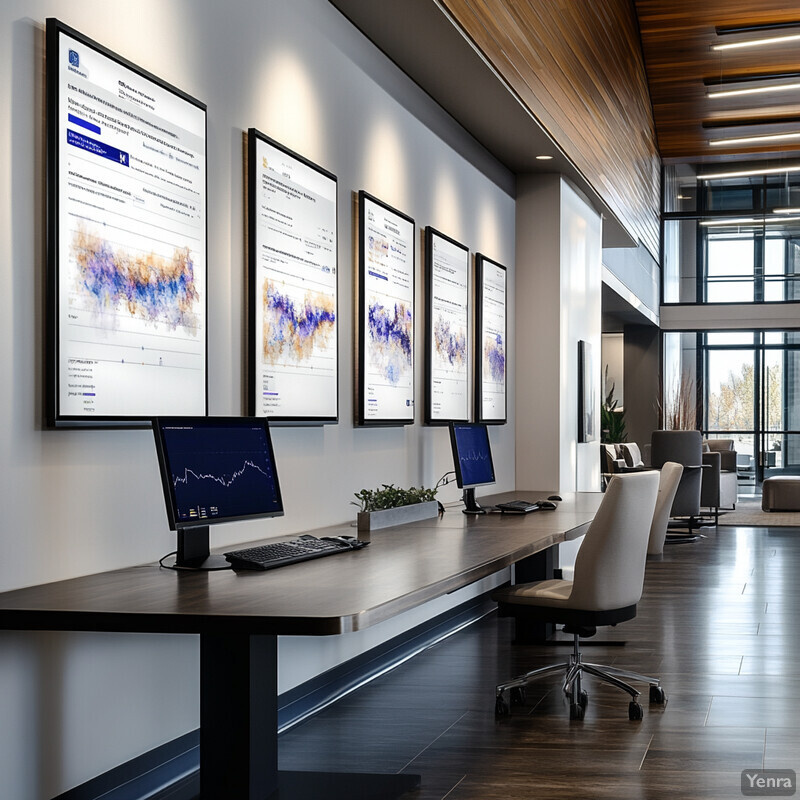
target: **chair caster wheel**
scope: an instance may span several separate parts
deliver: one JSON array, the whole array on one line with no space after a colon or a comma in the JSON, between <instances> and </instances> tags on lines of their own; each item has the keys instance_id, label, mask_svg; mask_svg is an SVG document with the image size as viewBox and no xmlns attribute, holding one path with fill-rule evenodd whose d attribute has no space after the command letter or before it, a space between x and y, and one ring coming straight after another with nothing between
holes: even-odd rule
<instances>
[{"instance_id":1,"label":"chair caster wheel","mask_svg":"<svg viewBox=\"0 0 800 800\"><path fill-rule=\"evenodd\" d=\"M524 687L515 687L510 690L510 702L512 706L520 706L524 705L526 698L526 692Z\"/></svg>"},{"instance_id":2,"label":"chair caster wheel","mask_svg":"<svg viewBox=\"0 0 800 800\"><path fill-rule=\"evenodd\" d=\"M589 698L587 690L581 690L579 697L579 703L584 709L588 704L588 700Z\"/></svg>"},{"instance_id":3,"label":"chair caster wheel","mask_svg":"<svg viewBox=\"0 0 800 800\"><path fill-rule=\"evenodd\" d=\"M584 706L579 703L572 703L570 706L570 720L583 720L584 718L585 710Z\"/></svg>"},{"instance_id":4,"label":"chair caster wheel","mask_svg":"<svg viewBox=\"0 0 800 800\"><path fill-rule=\"evenodd\" d=\"M510 714L510 710L509 706L505 701L501 695L496 698L495 711L495 715L498 717L508 716Z\"/></svg>"},{"instance_id":5,"label":"chair caster wheel","mask_svg":"<svg viewBox=\"0 0 800 800\"><path fill-rule=\"evenodd\" d=\"M649 699L650 703L655 704L664 705L666 702L666 696L662 687L658 686L652 686L651 684L649 692Z\"/></svg>"},{"instance_id":6,"label":"chair caster wheel","mask_svg":"<svg viewBox=\"0 0 800 800\"><path fill-rule=\"evenodd\" d=\"M633 701L629 703L629 720L634 721L639 721L643 719L643 708L638 702Z\"/></svg>"}]
</instances>

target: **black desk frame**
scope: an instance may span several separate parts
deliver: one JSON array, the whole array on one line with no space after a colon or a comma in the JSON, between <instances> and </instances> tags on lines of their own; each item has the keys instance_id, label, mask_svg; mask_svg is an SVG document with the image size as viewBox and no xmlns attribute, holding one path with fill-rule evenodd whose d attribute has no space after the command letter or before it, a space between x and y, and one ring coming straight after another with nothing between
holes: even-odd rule
<instances>
[{"instance_id":1,"label":"black desk frame","mask_svg":"<svg viewBox=\"0 0 800 800\"><path fill-rule=\"evenodd\" d=\"M327 597L303 591L310 598L301 609L283 597L296 582L296 574L277 575L293 568L275 571L272 583L263 583L264 573L235 576L228 572L187 575L144 565L0 594L0 629L183 633L200 634L200 799L273 800L320 797L330 800L376 800L400 796L420 785L419 775L303 772L278 771L277 666L277 635L329 635L362 629L518 563L518 574L530 579L546 567L553 544L584 533L600 501L600 495L577 495L558 512L503 519L498 515L467 519L461 514L405 526L405 531L372 534L373 546L354 553L351 561L324 559L294 565L318 576L330 575L328 562L337 562L335 584L363 581L366 588L354 586L347 596L328 587L328 594L339 599L332 609L323 608ZM385 587L380 575L400 569L395 561L412 551L417 562L430 558L432 574L424 578L401 576L396 586ZM492 502L518 499L521 493L507 493L490 498ZM341 526L324 530L325 535L342 534ZM253 591L251 579L263 589Z\"/></svg>"}]
</instances>

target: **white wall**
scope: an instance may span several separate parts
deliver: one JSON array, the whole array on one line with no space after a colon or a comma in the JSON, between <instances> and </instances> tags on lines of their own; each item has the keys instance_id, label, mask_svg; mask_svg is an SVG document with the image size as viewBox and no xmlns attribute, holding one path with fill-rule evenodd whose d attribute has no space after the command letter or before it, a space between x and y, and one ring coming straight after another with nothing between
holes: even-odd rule
<instances>
[{"instance_id":1,"label":"white wall","mask_svg":"<svg viewBox=\"0 0 800 800\"><path fill-rule=\"evenodd\" d=\"M559 490L561 451L560 427L562 386L561 379L560 302L560 223L560 177L556 175L520 176L517 182L517 213L516 232L518 313L516 317L515 342L517 347L516 376L516 430L520 446L516 448L516 471L517 489Z\"/></svg>"},{"instance_id":2,"label":"white wall","mask_svg":"<svg viewBox=\"0 0 800 800\"><path fill-rule=\"evenodd\" d=\"M517 274L518 306L516 333L518 358L516 370L517 440L516 459L518 488L570 491L600 491L599 425L600 421L601 259L602 219L586 200L558 175L520 177L517 186ZM597 442L578 443L578 340L589 341L593 354L593 382L597 389L595 396L595 416L598 432ZM559 545L559 560L566 577L570 577L580 540Z\"/></svg>"},{"instance_id":3,"label":"white wall","mask_svg":"<svg viewBox=\"0 0 800 800\"><path fill-rule=\"evenodd\" d=\"M600 491L600 463L599 450L600 428L602 240L602 219L585 198L566 182L561 181L561 255L560 262L561 284L560 302L561 312L561 373L562 413L560 418L562 451L560 486L566 491ZM594 398L595 442L577 442L578 414L577 398L579 393L577 362L577 343L580 339L588 342L592 352L592 383L595 388Z\"/></svg>"},{"instance_id":4,"label":"white wall","mask_svg":"<svg viewBox=\"0 0 800 800\"><path fill-rule=\"evenodd\" d=\"M2 483L0 591L154 560L175 546L166 522L151 433L143 431L42 431L44 222L43 25L53 15L208 104L209 404L212 415L242 412L245 262L243 243L243 131L253 125L339 176L340 348L340 423L333 427L275 429L274 440L287 512L283 519L235 525L214 534L213 545L223 546L269 534L284 534L353 518L352 492L380 481L432 485L452 464L445 428L354 429L352 425L352 192L363 188L414 217L419 231L429 224L509 267L509 296L514 297L514 205L512 177L323 0L228 2L201 0L5 0L0 7L0 171L0 345L5 378L0 386ZM48 798L197 726L197 642L193 637L0 633L0 795L11 800ZM282 690L484 588L475 587L360 637L280 642ZM499 490L514 488L514 368L509 376L509 425L491 428ZM422 408L422 328L417 329L418 408ZM417 260L418 302L421 309L422 264ZM448 486L443 501L457 500L457 489Z\"/></svg>"},{"instance_id":5,"label":"white wall","mask_svg":"<svg viewBox=\"0 0 800 800\"><path fill-rule=\"evenodd\" d=\"M559 491L600 491L599 433L601 305L601 218L588 202L558 175L520 177L517 192L517 291L518 305L516 339L518 357L516 369L517 438L516 463L518 488L553 489ZM595 415L598 431L598 442L578 443L578 340L589 341L593 354L593 382L597 389L595 396Z\"/></svg>"}]
</instances>

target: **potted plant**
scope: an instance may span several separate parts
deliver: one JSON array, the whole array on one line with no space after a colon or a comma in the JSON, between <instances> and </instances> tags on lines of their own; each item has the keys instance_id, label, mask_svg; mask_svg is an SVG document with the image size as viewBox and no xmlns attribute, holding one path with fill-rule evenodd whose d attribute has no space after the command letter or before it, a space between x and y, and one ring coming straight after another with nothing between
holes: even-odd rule
<instances>
[{"instance_id":1,"label":"potted plant","mask_svg":"<svg viewBox=\"0 0 800 800\"><path fill-rule=\"evenodd\" d=\"M360 506L357 525L358 530L373 530L434 517L438 514L438 503L435 499L437 489L415 488L403 489L390 484L385 484L373 490L364 489L354 494L358 501L352 504Z\"/></svg>"}]
</instances>

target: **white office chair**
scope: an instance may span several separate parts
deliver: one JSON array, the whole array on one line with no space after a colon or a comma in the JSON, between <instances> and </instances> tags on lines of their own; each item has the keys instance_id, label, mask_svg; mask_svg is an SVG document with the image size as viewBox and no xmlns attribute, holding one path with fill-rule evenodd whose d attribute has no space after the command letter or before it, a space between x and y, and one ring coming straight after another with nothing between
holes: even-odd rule
<instances>
[{"instance_id":1,"label":"white office chair","mask_svg":"<svg viewBox=\"0 0 800 800\"><path fill-rule=\"evenodd\" d=\"M663 552L671 510L676 495L683 471L683 465L673 462L665 462L661 468L658 492L648 543L647 556L661 555Z\"/></svg>"},{"instance_id":2,"label":"white office chair","mask_svg":"<svg viewBox=\"0 0 800 800\"><path fill-rule=\"evenodd\" d=\"M581 688L581 673L588 673L625 691L630 695L629 719L642 719L643 711L637 700L640 693L622 678L650 684L650 702L664 703L664 694L658 679L614 668L582 662L578 638L595 635L597 626L612 625L635 617L637 604L642 593L649 534L653 518L660 476L657 471L613 475L597 513L589 528L576 558L573 581L549 580L500 588L492 594L498 602L501 615L565 625L564 631L573 635L573 651L568 662L537 669L497 686L495 711L498 716L509 714L510 708L503 695L510 690L512 704L524 703L524 687L531 682L557 672L564 672L563 690L570 699L570 719L583 719L588 693Z\"/></svg>"}]
</instances>

